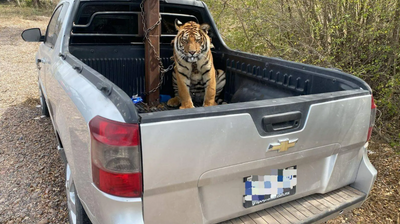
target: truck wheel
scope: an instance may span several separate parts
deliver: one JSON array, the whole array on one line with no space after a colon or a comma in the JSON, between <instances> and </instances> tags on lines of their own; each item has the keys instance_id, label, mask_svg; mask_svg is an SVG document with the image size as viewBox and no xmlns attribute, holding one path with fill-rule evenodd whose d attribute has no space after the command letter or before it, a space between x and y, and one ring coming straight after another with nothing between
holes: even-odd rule
<instances>
[{"instance_id":1,"label":"truck wheel","mask_svg":"<svg viewBox=\"0 0 400 224\"><path fill-rule=\"evenodd\" d=\"M40 99L41 113L43 115L48 117L49 116L49 112L48 110L46 101L44 95L43 95L41 87L39 86Z\"/></svg>"},{"instance_id":2,"label":"truck wheel","mask_svg":"<svg viewBox=\"0 0 400 224\"><path fill-rule=\"evenodd\" d=\"M65 169L66 189L67 199L68 211L69 223L72 224L91 224L91 223L85 211L84 210L76 191L70 168L68 164L68 162Z\"/></svg>"}]
</instances>

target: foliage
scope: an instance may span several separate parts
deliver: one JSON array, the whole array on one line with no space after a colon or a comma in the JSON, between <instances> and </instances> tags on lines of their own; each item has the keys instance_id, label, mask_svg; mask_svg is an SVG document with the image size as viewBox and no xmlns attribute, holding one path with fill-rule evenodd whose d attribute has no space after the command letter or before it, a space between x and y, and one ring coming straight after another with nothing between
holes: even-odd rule
<instances>
[{"instance_id":1,"label":"foliage","mask_svg":"<svg viewBox=\"0 0 400 224\"><path fill-rule=\"evenodd\" d=\"M9 3L3 4L0 3L0 18L6 18L15 17L15 15L22 16L22 18L28 19L32 19L36 16L50 16L52 13L53 8L45 8L25 7L10 7Z\"/></svg>"},{"instance_id":2,"label":"foliage","mask_svg":"<svg viewBox=\"0 0 400 224\"><path fill-rule=\"evenodd\" d=\"M24 8L32 8L40 11L41 13L44 10L48 11L49 10L53 10L56 5L57 5L58 1L59 0L0 0L0 5L3 4L12 4L19 7Z\"/></svg>"},{"instance_id":3,"label":"foliage","mask_svg":"<svg viewBox=\"0 0 400 224\"><path fill-rule=\"evenodd\" d=\"M377 124L379 133L389 137L392 144L399 144L400 140L400 48L399 41L400 19L400 0L243 0L205 0L228 46L233 46L239 50L276 57L299 62L327 67L335 67L364 79L374 89L374 96L379 109Z\"/></svg>"}]
</instances>

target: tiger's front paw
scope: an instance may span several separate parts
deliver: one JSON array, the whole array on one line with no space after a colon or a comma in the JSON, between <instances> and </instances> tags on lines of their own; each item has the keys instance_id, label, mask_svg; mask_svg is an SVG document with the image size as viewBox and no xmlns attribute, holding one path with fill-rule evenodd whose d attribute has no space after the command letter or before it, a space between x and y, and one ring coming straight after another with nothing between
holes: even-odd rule
<instances>
[{"instance_id":1,"label":"tiger's front paw","mask_svg":"<svg viewBox=\"0 0 400 224\"><path fill-rule=\"evenodd\" d=\"M214 101L210 101L208 102L204 102L204 106L203 104L204 107L213 106L217 105L218 104Z\"/></svg>"},{"instance_id":2,"label":"tiger's front paw","mask_svg":"<svg viewBox=\"0 0 400 224\"><path fill-rule=\"evenodd\" d=\"M179 98L178 97L174 97L174 98L169 99L167 103L168 106L173 107L178 107L180 104Z\"/></svg>"},{"instance_id":3,"label":"tiger's front paw","mask_svg":"<svg viewBox=\"0 0 400 224\"><path fill-rule=\"evenodd\" d=\"M180 107L180 109L187 109L194 108L194 106L192 102L185 102L187 103L182 103Z\"/></svg>"}]
</instances>

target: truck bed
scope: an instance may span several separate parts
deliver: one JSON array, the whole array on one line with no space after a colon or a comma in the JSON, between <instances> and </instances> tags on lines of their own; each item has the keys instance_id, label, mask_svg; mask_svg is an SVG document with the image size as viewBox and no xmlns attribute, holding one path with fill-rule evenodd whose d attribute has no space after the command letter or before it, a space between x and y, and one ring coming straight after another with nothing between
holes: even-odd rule
<instances>
[{"instance_id":1,"label":"truck bed","mask_svg":"<svg viewBox=\"0 0 400 224\"><path fill-rule=\"evenodd\" d=\"M215 50L213 54L216 68L226 71L226 84L222 96L223 101L227 103L235 103L274 99L333 92L362 89L367 90L368 88L365 83L357 78L333 69L327 69L290 62L274 58L270 58L231 51L227 52ZM144 85L145 80L144 65L144 45L120 46L94 46L80 45L78 46L70 46L70 52L81 61L105 77L125 92L128 96L141 95L146 92ZM172 85L172 73L170 70L164 77L160 93L164 95L174 96ZM167 44L161 45L161 54L165 68L171 64L172 47ZM159 109L155 108L142 110L147 106L143 105L137 108L139 113L161 111L175 109L163 106Z\"/></svg>"}]
</instances>

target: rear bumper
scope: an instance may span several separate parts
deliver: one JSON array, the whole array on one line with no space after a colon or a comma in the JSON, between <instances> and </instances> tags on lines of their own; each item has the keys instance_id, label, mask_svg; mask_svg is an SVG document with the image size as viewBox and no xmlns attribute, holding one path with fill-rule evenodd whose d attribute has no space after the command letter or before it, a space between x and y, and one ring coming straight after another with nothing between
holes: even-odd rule
<instances>
[{"instance_id":1,"label":"rear bumper","mask_svg":"<svg viewBox=\"0 0 400 224\"><path fill-rule=\"evenodd\" d=\"M360 206L368 195L351 187L348 186L323 195L315 194L303 198L266 209L227 221L222 223L239 223L237 224L252 223L264 224L273 223L318 223L326 221Z\"/></svg>"},{"instance_id":2,"label":"rear bumper","mask_svg":"<svg viewBox=\"0 0 400 224\"><path fill-rule=\"evenodd\" d=\"M223 222L224 223L239 223L237 224L252 223L264 224L271 223L322 223L341 215L361 206L366 199L371 190L376 179L377 172L371 163L367 155L367 143L364 147L364 152L357 174L355 182L349 186L344 187L328 193L322 194L315 194L269 208Z\"/></svg>"},{"instance_id":3,"label":"rear bumper","mask_svg":"<svg viewBox=\"0 0 400 224\"><path fill-rule=\"evenodd\" d=\"M142 198L126 198L113 196L105 193L101 191L96 187L92 183L91 187L94 200L89 205L83 201L81 201L84 208L89 218L93 224L106 224L110 223L117 224L140 224L144 223L143 221L142 206Z\"/></svg>"},{"instance_id":4,"label":"rear bumper","mask_svg":"<svg viewBox=\"0 0 400 224\"><path fill-rule=\"evenodd\" d=\"M359 167L355 182L350 185L354 188L368 195L372 189L374 183L376 179L377 173L377 171L371 163L368 157L367 152L368 142L364 147L364 151L362 160Z\"/></svg>"}]
</instances>

